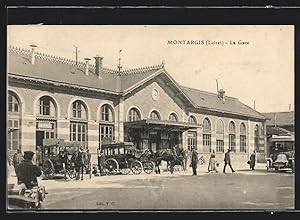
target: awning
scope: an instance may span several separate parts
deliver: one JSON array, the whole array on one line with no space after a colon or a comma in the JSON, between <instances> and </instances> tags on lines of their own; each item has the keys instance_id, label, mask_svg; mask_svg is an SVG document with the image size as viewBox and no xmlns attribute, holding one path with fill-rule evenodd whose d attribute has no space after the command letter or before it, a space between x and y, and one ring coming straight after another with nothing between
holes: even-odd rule
<instances>
[{"instance_id":1,"label":"awning","mask_svg":"<svg viewBox=\"0 0 300 220\"><path fill-rule=\"evenodd\" d=\"M124 125L129 127L132 128L143 128L145 127L155 129L159 129L157 130L164 129L173 130L184 131L190 129L194 129L199 128L203 125L197 124L192 124L190 123L173 121L163 120L143 119L145 120L133 121L129 122L125 122Z\"/></svg>"},{"instance_id":2,"label":"awning","mask_svg":"<svg viewBox=\"0 0 300 220\"><path fill-rule=\"evenodd\" d=\"M272 142L294 142L294 140L295 142L294 137L274 137L276 138L272 137Z\"/></svg>"}]
</instances>

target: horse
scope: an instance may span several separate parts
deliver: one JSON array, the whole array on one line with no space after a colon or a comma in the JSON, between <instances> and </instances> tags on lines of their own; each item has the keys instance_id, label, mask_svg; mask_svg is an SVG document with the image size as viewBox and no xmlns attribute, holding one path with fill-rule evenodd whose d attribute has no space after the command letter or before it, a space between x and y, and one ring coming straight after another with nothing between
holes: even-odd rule
<instances>
[{"instance_id":1,"label":"horse","mask_svg":"<svg viewBox=\"0 0 300 220\"><path fill-rule=\"evenodd\" d=\"M171 173L172 174L173 174L175 165L180 165L184 167L184 157L182 154L183 150L179 150L179 151L174 148L173 150L169 149L165 149L156 151L152 156L152 159L155 165L155 173L161 174L160 173L159 165L161 164L161 161L166 161Z\"/></svg>"},{"instance_id":2,"label":"horse","mask_svg":"<svg viewBox=\"0 0 300 220\"><path fill-rule=\"evenodd\" d=\"M152 159L155 164L155 172L159 174L160 174L160 170L159 166L161 163L161 161L166 161L171 173L172 174L173 174L175 165L179 165L183 167L183 170L186 170L187 158L187 151L179 148L177 149L174 148L173 150L169 149L159 150L154 153L153 152Z\"/></svg>"},{"instance_id":3,"label":"horse","mask_svg":"<svg viewBox=\"0 0 300 220\"><path fill-rule=\"evenodd\" d=\"M73 161L75 165L76 176L76 180L79 180L80 178L80 173L81 175L81 180L83 180L83 178L84 168L86 171L91 168L89 167L88 167L90 163L90 154L87 149L85 152L85 150L81 151L82 150L78 150L74 152L72 156L71 161Z\"/></svg>"}]
</instances>

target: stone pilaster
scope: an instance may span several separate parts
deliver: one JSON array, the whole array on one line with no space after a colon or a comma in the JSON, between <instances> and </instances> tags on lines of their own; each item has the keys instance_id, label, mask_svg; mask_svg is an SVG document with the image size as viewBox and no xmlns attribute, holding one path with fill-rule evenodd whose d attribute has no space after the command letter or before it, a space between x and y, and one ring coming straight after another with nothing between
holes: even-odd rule
<instances>
[{"instance_id":1,"label":"stone pilaster","mask_svg":"<svg viewBox=\"0 0 300 220\"><path fill-rule=\"evenodd\" d=\"M99 124L98 122L90 121L88 124L88 147L91 154L91 160L92 164L97 164L98 162L97 154L99 146Z\"/></svg>"},{"instance_id":2,"label":"stone pilaster","mask_svg":"<svg viewBox=\"0 0 300 220\"><path fill-rule=\"evenodd\" d=\"M124 99L122 98L120 98L118 108L118 129L115 129L115 137L119 137L117 138L116 138L119 142L123 142L124 140L124 122L126 118L126 116L124 110Z\"/></svg>"},{"instance_id":3,"label":"stone pilaster","mask_svg":"<svg viewBox=\"0 0 300 220\"><path fill-rule=\"evenodd\" d=\"M30 150L31 151L36 152L36 120L34 116L32 115L27 115L23 114L21 120L21 127L20 125L21 133L21 142L20 140L21 150L22 152Z\"/></svg>"},{"instance_id":4,"label":"stone pilaster","mask_svg":"<svg viewBox=\"0 0 300 220\"><path fill-rule=\"evenodd\" d=\"M59 139L63 139L67 141L71 140L70 139L70 120L63 118L57 120L57 138Z\"/></svg>"},{"instance_id":5,"label":"stone pilaster","mask_svg":"<svg viewBox=\"0 0 300 220\"><path fill-rule=\"evenodd\" d=\"M196 133L197 134L196 139L197 148L198 152L203 152L203 139L202 128L197 128Z\"/></svg>"}]
</instances>

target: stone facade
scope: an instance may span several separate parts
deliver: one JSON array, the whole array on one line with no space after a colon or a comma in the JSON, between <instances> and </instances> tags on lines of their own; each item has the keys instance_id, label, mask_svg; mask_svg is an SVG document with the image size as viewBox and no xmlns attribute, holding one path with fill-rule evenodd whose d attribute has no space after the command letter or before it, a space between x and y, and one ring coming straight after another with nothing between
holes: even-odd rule
<instances>
[{"instance_id":1,"label":"stone facade","mask_svg":"<svg viewBox=\"0 0 300 220\"><path fill-rule=\"evenodd\" d=\"M113 119L109 126L113 126L113 134L114 140L120 142L124 141L125 131L125 123L128 122L128 115L131 108L137 108L141 115L141 120L150 118L150 113L154 110L158 112L162 121L168 121L170 114L176 115L179 123L187 123L190 116L194 117L199 127L184 131L180 135L180 146L187 149L188 141L188 133L192 131L196 132L196 145L199 154L203 156L207 162L211 153L203 150L203 122L206 117L210 121L211 129L210 137L211 145L211 150L217 151L216 146L216 139L217 135L216 131L217 121L220 120L224 123L224 152L216 152L216 158L221 164L223 161L224 153L229 147L229 124L234 122L235 130L235 136L236 152L232 152L232 159L233 163L240 163L245 165L251 153L255 148L255 126L260 127L259 132L260 142L263 138L263 145L266 145L266 129L265 120L248 117L237 114L220 113L212 111L206 111L188 106L183 99L179 97L178 91L170 86L170 82L166 82L165 78L158 75L137 87L127 94L123 95L118 95L102 92L97 92L87 89L66 88L58 85L42 85L37 81L30 81L26 82L18 79L9 78L8 85L8 90L17 100L20 106L19 117L20 122L19 133L19 147L22 151L29 150L36 151L38 129L43 130L42 126L49 126L49 122L54 123L54 128L50 129L55 134L49 133L50 137L58 138L66 140L71 140L71 125L72 121L79 121L72 117L72 104L76 101L83 103L87 117L79 122L83 123L87 126L86 143L92 154L92 163L97 163L97 151L100 145L100 124L102 124L101 117L101 106L108 105L112 112ZM39 102L41 98L46 96L50 98L54 104L55 114L48 117L40 115ZM246 150L240 153L240 126L243 122L246 128ZM259 152L259 157L264 157L266 149ZM14 114L8 111L8 119L12 118ZM152 97L155 89L156 98Z\"/></svg>"}]
</instances>

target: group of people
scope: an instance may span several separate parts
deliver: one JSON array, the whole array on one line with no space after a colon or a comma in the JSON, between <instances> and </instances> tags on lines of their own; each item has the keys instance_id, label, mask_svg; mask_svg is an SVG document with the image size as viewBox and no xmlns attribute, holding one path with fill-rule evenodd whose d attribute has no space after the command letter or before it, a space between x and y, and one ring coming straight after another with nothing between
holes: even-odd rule
<instances>
[{"instance_id":1,"label":"group of people","mask_svg":"<svg viewBox=\"0 0 300 220\"><path fill-rule=\"evenodd\" d=\"M214 149L210 155L208 167L208 172L218 172L217 168L218 164L216 160L216 155ZM193 176L198 174L197 173L198 155L196 148L193 148L192 151L191 162L190 167L192 167L193 172ZM236 171L232 168L230 155L231 149L227 149L229 150L225 153L224 160L223 174L224 173L226 173L226 169L227 165L229 166L233 174ZM247 163L250 165L250 169L253 170L255 169L256 153L255 149L251 155L250 154L250 159Z\"/></svg>"},{"instance_id":2,"label":"group of people","mask_svg":"<svg viewBox=\"0 0 300 220\"><path fill-rule=\"evenodd\" d=\"M19 184L24 183L28 189L30 189L37 185L37 177L41 176L41 171L39 167L35 164L34 164L32 160L35 152L29 151L24 151L24 157L19 149L13 156L13 163ZM191 162L190 167L191 165L193 171L193 175L197 175L198 154L195 147L193 148L191 158ZM217 172L217 164L216 157L214 149L209 159L208 172ZM103 150L100 150L98 157L98 161L100 173L101 177L105 175L104 171L105 159L106 159ZM230 154L231 150L229 148L226 154L225 152L223 173L225 173L228 164L233 174L235 171L232 167L231 163ZM253 151L248 162L252 171L255 167L256 153L257 152Z\"/></svg>"}]
</instances>

